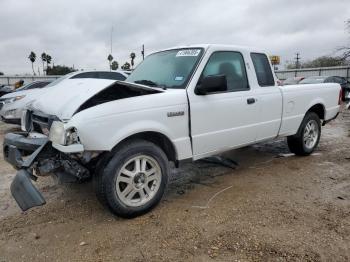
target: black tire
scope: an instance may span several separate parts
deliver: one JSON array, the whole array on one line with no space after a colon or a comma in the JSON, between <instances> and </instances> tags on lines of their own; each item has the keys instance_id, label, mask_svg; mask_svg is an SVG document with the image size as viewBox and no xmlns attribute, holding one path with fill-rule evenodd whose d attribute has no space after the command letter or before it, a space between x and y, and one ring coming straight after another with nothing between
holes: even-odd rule
<instances>
[{"instance_id":1,"label":"black tire","mask_svg":"<svg viewBox=\"0 0 350 262\"><path fill-rule=\"evenodd\" d=\"M169 166L169 162L167 157L163 151L153 143L143 140L138 139L136 140L127 141L113 151L113 157L107 157L101 161L100 170L97 170L95 181L95 188L99 201L110 209L112 213L125 218L132 218L143 214L149 211L159 203L165 191L168 182ZM160 174L161 178L156 192L152 192L153 196L145 203L139 206L129 206L118 196L117 189L117 178L121 176L120 172L124 165L137 156L145 156L149 157L157 163L157 167L161 170ZM142 193L146 192L142 189ZM150 197L146 193L146 197ZM135 183L134 179L131 180ZM141 200L141 195L139 195L139 196Z\"/></svg>"},{"instance_id":2,"label":"black tire","mask_svg":"<svg viewBox=\"0 0 350 262\"><path fill-rule=\"evenodd\" d=\"M344 103L347 99L348 101L347 97L349 92L349 89L342 89L342 100Z\"/></svg>"},{"instance_id":3,"label":"black tire","mask_svg":"<svg viewBox=\"0 0 350 262\"><path fill-rule=\"evenodd\" d=\"M295 155L305 156L310 155L315 149L318 145L320 139L321 133L321 124L319 116L316 113L312 112L307 112L298 130L297 134L287 137L287 140L288 146L291 152L297 154ZM304 141L304 135L306 127L311 122L316 123L317 131L318 129L318 134L317 139L313 146L309 147L308 147Z\"/></svg>"}]
</instances>

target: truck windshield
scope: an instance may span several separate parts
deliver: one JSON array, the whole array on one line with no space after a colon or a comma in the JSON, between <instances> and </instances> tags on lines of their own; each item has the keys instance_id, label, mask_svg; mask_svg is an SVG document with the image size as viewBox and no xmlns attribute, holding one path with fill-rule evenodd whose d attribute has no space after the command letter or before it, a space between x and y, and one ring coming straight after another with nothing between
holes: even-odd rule
<instances>
[{"instance_id":1,"label":"truck windshield","mask_svg":"<svg viewBox=\"0 0 350 262\"><path fill-rule=\"evenodd\" d=\"M187 83L197 64L201 57L203 52L203 48L189 48L185 49L176 49L159 52L148 56L132 73L125 81L130 82L137 83L154 87L169 88L175 88L182 89L186 88Z\"/></svg>"}]
</instances>

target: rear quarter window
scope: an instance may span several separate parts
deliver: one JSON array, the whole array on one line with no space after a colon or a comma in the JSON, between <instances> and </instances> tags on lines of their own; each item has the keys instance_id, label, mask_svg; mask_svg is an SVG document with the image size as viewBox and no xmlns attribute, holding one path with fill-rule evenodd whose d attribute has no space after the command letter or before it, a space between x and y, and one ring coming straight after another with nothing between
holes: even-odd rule
<instances>
[{"instance_id":1,"label":"rear quarter window","mask_svg":"<svg viewBox=\"0 0 350 262\"><path fill-rule=\"evenodd\" d=\"M98 78L102 79L115 80L119 80L123 81L127 78L125 76L117 72L98 72Z\"/></svg>"},{"instance_id":2,"label":"rear quarter window","mask_svg":"<svg viewBox=\"0 0 350 262\"><path fill-rule=\"evenodd\" d=\"M266 55L261 53L251 53L251 58L253 62L254 67L259 85L262 86L274 86L275 84L274 79L269 61Z\"/></svg>"},{"instance_id":3,"label":"rear quarter window","mask_svg":"<svg viewBox=\"0 0 350 262\"><path fill-rule=\"evenodd\" d=\"M97 73L95 72L83 72L85 73L81 73L77 74L70 78L71 79L87 78L97 78Z\"/></svg>"}]
</instances>

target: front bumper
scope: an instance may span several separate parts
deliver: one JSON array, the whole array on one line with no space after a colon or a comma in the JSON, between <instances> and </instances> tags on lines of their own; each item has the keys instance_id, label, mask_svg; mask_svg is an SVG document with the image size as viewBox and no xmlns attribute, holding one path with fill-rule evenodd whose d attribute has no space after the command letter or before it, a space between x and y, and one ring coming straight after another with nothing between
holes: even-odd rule
<instances>
[{"instance_id":1,"label":"front bumper","mask_svg":"<svg viewBox=\"0 0 350 262\"><path fill-rule=\"evenodd\" d=\"M40 206L46 204L46 202L43 196L31 182L31 175L28 171L24 169L20 169L17 173L10 187L11 193L14 198L21 209L24 211L36 206Z\"/></svg>"},{"instance_id":2,"label":"front bumper","mask_svg":"<svg viewBox=\"0 0 350 262\"><path fill-rule=\"evenodd\" d=\"M17 169L19 169L10 187L11 193L14 198L21 209L25 211L32 207L44 205L46 202L42 195L33 184L31 180L36 180L36 177L31 172L30 168L38 156L48 144L48 140L43 138L33 139L28 138L22 133L10 133L5 136L3 147L5 161L7 161ZM29 153L31 153L25 160L21 157Z\"/></svg>"},{"instance_id":3,"label":"front bumper","mask_svg":"<svg viewBox=\"0 0 350 262\"><path fill-rule=\"evenodd\" d=\"M35 174L44 175L54 173L70 182L81 181L90 177L89 171L77 161L62 153L53 148L51 142L45 137L35 138L30 136L26 133L10 133L5 136L3 147L4 159L18 170L16 175L10 187L12 195L21 209L24 211L36 206L40 206L46 204L45 200L41 194L31 181L32 180L36 181L37 176L33 174L33 170L36 170Z\"/></svg>"},{"instance_id":4,"label":"front bumper","mask_svg":"<svg viewBox=\"0 0 350 262\"><path fill-rule=\"evenodd\" d=\"M15 167L20 168L22 163L14 156L26 156L31 154L44 144L45 144L49 141L46 137L40 138L31 138L27 132L18 132L16 133L10 133L6 134L4 139L3 146L3 151L5 160Z\"/></svg>"}]
</instances>

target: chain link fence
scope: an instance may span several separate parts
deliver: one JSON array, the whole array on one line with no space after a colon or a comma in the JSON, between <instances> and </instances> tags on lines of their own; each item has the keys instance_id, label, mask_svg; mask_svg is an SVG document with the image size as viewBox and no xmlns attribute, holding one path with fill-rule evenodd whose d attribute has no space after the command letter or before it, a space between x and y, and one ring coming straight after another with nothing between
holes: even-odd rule
<instances>
[{"instance_id":1,"label":"chain link fence","mask_svg":"<svg viewBox=\"0 0 350 262\"><path fill-rule=\"evenodd\" d=\"M33 76L23 75L25 76L18 75L15 76L0 76L0 85L14 85L17 81L22 80L23 80L25 84L32 83L30 82L37 81L54 80L62 76L58 75L40 76Z\"/></svg>"},{"instance_id":2,"label":"chain link fence","mask_svg":"<svg viewBox=\"0 0 350 262\"><path fill-rule=\"evenodd\" d=\"M350 81L350 66L338 66L334 67L330 67L314 68L296 69L288 70L275 71L275 72L277 76L280 80L284 80L288 78L295 77L299 77L320 76L338 76L343 77Z\"/></svg>"}]
</instances>

